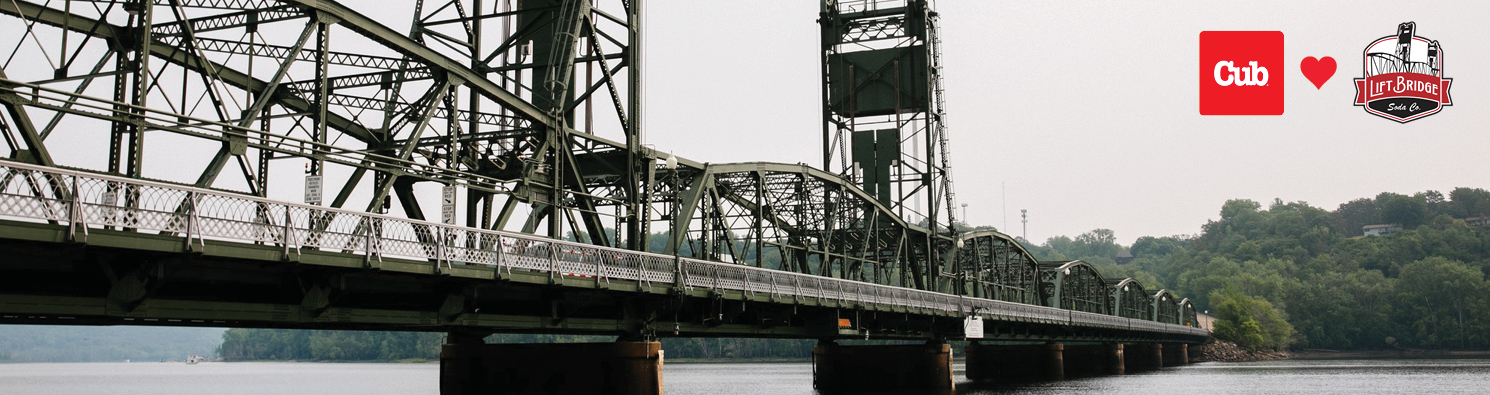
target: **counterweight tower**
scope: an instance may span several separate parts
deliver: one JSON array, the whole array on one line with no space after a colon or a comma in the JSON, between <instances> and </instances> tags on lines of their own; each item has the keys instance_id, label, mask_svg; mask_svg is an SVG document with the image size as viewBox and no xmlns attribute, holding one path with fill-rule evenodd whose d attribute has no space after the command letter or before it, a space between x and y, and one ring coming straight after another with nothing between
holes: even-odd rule
<instances>
[{"instance_id":1,"label":"counterweight tower","mask_svg":"<svg viewBox=\"0 0 1490 395\"><path fill-rule=\"evenodd\" d=\"M948 162L943 93L941 81L937 16L926 0L871 0L849 1L822 0L820 17L823 70L823 168L852 180L907 222L919 223L935 233L951 232L955 213Z\"/></svg>"}]
</instances>

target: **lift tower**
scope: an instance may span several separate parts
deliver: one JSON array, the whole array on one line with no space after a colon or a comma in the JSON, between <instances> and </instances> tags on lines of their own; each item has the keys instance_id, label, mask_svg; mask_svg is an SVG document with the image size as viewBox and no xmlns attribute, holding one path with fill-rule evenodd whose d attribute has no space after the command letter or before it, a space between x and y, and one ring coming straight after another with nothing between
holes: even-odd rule
<instances>
[{"instance_id":1,"label":"lift tower","mask_svg":"<svg viewBox=\"0 0 1490 395\"><path fill-rule=\"evenodd\" d=\"M935 233L950 231L955 217L947 154L936 13L929 8L927 0L822 0L819 22L822 30L823 82L823 168L851 179L906 221L922 224Z\"/></svg>"},{"instance_id":2,"label":"lift tower","mask_svg":"<svg viewBox=\"0 0 1490 395\"><path fill-rule=\"evenodd\" d=\"M954 247L955 206L949 166L941 80L937 15L927 0L822 0L820 10L823 89L823 168L852 181L905 222L925 227L924 240L909 240L910 260L938 265ZM927 273L943 282L953 281L945 266ZM866 229L878 221L865 218Z\"/></svg>"}]
</instances>

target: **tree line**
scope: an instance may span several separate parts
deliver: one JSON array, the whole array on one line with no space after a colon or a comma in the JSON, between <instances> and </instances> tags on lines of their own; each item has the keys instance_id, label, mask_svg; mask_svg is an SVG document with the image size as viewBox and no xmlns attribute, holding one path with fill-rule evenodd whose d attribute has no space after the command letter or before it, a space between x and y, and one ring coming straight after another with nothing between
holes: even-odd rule
<instances>
[{"instance_id":1,"label":"tree line","mask_svg":"<svg viewBox=\"0 0 1490 395\"><path fill-rule=\"evenodd\" d=\"M1056 237L1030 249L1042 259L1081 259L1096 264L1105 277L1134 277L1149 285L1175 290L1221 319L1216 335L1244 339L1252 348L1386 349L1391 348L1490 349L1490 247L1490 228L1469 225L1463 219L1490 216L1490 191L1474 188L1456 188L1447 195L1432 190L1410 195L1388 193L1347 202L1330 211L1301 202L1272 201L1265 209L1260 202L1242 199L1224 202L1218 220L1208 221L1197 236L1140 237L1127 249L1136 258L1128 265L1115 265L1110 254L1123 247L1111 242L1110 231L1100 229L1074 238ZM1361 227L1373 224L1400 224L1402 231L1378 237L1362 237Z\"/></svg>"},{"instance_id":2,"label":"tree line","mask_svg":"<svg viewBox=\"0 0 1490 395\"><path fill-rule=\"evenodd\" d=\"M228 361L370 361L437 360L446 336L442 333L415 332L303 330L281 329L250 329L237 328L227 330L222 336L223 340L217 351L219 356ZM706 338L666 338L661 340L668 359L804 359L809 357L816 340L783 339ZM488 343L555 343L608 342L616 340L613 336L514 334L494 334L484 340Z\"/></svg>"},{"instance_id":3,"label":"tree line","mask_svg":"<svg viewBox=\"0 0 1490 395\"><path fill-rule=\"evenodd\" d=\"M129 360L138 362L175 360L181 361L192 355L210 356L220 343L223 329L213 328L118 326L0 325L0 363L69 362L118 362Z\"/></svg>"}]
</instances>

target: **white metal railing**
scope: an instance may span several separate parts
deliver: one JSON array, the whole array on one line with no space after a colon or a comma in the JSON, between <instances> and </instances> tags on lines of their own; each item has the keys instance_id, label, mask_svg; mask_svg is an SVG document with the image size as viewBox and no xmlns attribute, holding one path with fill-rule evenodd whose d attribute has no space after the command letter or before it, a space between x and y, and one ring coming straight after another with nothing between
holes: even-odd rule
<instances>
[{"instance_id":1,"label":"white metal railing","mask_svg":"<svg viewBox=\"0 0 1490 395\"><path fill-rule=\"evenodd\" d=\"M204 247L206 239L277 246L290 258L309 248L364 256L370 265L389 257L433 261L443 270L459 265L487 265L502 273L525 271L558 276L592 278L598 284L620 279L648 284L678 284L684 288L764 294L781 303L830 302L859 305L870 303L917 310L967 315L976 314L995 320L1205 335L1204 329L1010 302L967 297L906 288L598 246L515 233L485 230L280 201L210 190L0 160L0 219L66 224L72 237L85 237L90 229L122 229L180 236L189 251Z\"/></svg>"}]
</instances>

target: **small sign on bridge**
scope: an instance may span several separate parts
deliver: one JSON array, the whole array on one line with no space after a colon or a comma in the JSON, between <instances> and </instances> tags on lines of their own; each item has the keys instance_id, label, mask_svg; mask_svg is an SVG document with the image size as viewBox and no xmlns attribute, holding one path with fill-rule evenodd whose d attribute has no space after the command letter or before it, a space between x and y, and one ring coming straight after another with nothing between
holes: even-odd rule
<instances>
[{"instance_id":1,"label":"small sign on bridge","mask_svg":"<svg viewBox=\"0 0 1490 395\"><path fill-rule=\"evenodd\" d=\"M964 322L964 334L965 339L980 339L984 337L984 325L981 316L968 316Z\"/></svg>"},{"instance_id":2,"label":"small sign on bridge","mask_svg":"<svg viewBox=\"0 0 1490 395\"><path fill-rule=\"evenodd\" d=\"M323 175L308 175L305 177L304 196L304 200L306 204L315 205L320 205L322 201L323 193L322 187L323 183Z\"/></svg>"},{"instance_id":3,"label":"small sign on bridge","mask_svg":"<svg viewBox=\"0 0 1490 395\"><path fill-rule=\"evenodd\" d=\"M445 185L442 189L442 222L446 224L454 224L456 215L456 186L454 183L449 185Z\"/></svg>"}]
</instances>

